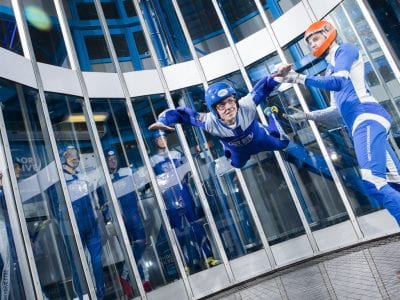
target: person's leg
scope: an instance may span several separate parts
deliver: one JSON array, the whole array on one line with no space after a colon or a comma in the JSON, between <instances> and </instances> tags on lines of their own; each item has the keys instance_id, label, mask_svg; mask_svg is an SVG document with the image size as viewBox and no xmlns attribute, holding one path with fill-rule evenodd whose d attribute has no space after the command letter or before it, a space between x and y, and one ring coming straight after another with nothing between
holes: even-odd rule
<instances>
[{"instance_id":1,"label":"person's leg","mask_svg":"<svg viewBox=\"0 0 400 300\"><path fill-rule=\"evenodd\" d=\"M91 228L91 230L87 237L86 244L88 250L90 254L91 261L93 274L95 279L96 289L96 295L100 300L104 296L105 290L104 276L103 272L102 261L102 248L101 239L99 231L97 224Z\"/></svg>"},{"instance_id":2,"label":"person's leg","mask_svg":"<svg viewBox=\"0 0 400 300\"><path fill-rule=\"evenodd\" d=\"M400 193L394 189L388 184L386 179L387 147L386 139L387 135L387 131L382 125L375 121L369 120L360 124L354 132L353 137L355 150L360 169L361 174L366 191L366 193L389 211L400 225Z\"/></svg>"},{"instance_id":3,"label":"person's leg","mask_svg":"<svg viewBox=\"0 0 400 300\"><path fill-rule=\"evenodd\" d=\"M209 239L208 238L203 227L203 223L201 218L197 218L196 211L193 200L186 190L184 185L183 193L183 197L185 201L185 215L190 225L195 237L197 244L208 260L215 260L214 257ZM217 263L213 262L214 266Z\"/></svg>"}]
</instances>

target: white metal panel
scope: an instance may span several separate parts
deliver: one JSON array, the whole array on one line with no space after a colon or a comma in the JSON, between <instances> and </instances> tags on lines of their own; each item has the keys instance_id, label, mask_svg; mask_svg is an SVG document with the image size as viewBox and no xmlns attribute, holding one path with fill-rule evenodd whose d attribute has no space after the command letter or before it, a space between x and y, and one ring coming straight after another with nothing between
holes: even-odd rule
<instances>
[{"instance_id":1,"label":"white metal panel","mask_svg":"<svg viewBox=\"0 0 400 300\"><path fill-rule=\"evenodd\" d=\"M189 276L190 285L191 285L193 293L196 299L200 298L218 291L227 287L230 285L228 280L227 273L223 264L217 266L197 273Z\"/></svg>"},{"instance_id":2,"label":"white metal panel","mask_svg":"<svg viewBox=\"0 0 400 300\"><path fill-rule=\"evenodd\" d=\"M239 70L239 68L233 54L232 50L229 48L226 48L219 50L210 54L200 58L200 62L202 65L207 81L213 80L214 79L231 73L235 71Z\"/></svg>"},{"instance_id":3,"label":"white metal panel","mask_svg":"<svg viewBox=\"0 0 400 300\"><path fill-rule=\"evenodd\" d=\"M311 257L313 254L310 244L306 235L303 235L298 237L270 246L278 266L289 264L289 263L303 259L307 257Z\"/></svg>"},{"instance_id":4,"label":"white metal panel","mask_svg":"<svg viewBox=\"0 0 400 300\"><path fill-rule=\"evenodd\" d=\"M238 258L231 261L231 265L236 281L243 281L261 274L265 273L271 269L270 263L269 263L267 255L264 248L253 253Z\"/></svg>"},{"instance_id":5,"label":"white metal panel","mask_svg":"<svg viewBox=\"0 0 400 300\"><path fill-rule=\"evenodd\" d=\"M185 287L182 280L178 280L174 282L165 286L158 288L155 290L147 293L147 298L150 300L160 300L173 299L177 299L182 300L189 299L186 292Z\"/></svg>"},{"instance_id":6,"label":"white metal panel","mask_svg":"<svg viewBox=\"0 0 400 300\"><path fill-rule=\"evenodd\" d=\"M68 69L52 65L42 63L38 63L40 75L42 79L44 90L47 91L82 96L82 92L78 77L75 71Z\"/></svg>"},{"instance_id":7,"label":"white metal panel","mask_svg":"<svg viewBox=\"0 0 400 300\"><path fill-rule=\"evenodd\" d=\"M361 228L366 238L370 239L380 237L387 235L392 234L399 232L399 227L397 223L393 217L385 208L376 212L365 215L358 218Z\"/></svg>"},{"instance_id":8,"label":"white metal panel","mask_svg":"<svg viewBox=\"0 0 400 300\"><path fill-rule=\"evenodd\" d=\"M350 244L353 244L357 242L357 238L350 221L345 221L313 232L315 239L317 242L318 246L321 251L325 251L343 247Z\"/></svg>"},{"instance_id":9,"label":"white metal panel","mask_svg":"<svg viewBox=\"0 0 400 300\"><path fill-rule=\"evenodd\" d=\"M202 82L200 75L193 60L187 62L176 64L162 68L163 73L165 77L168 87L170 91L190 86L201 84Z\"/></svg>"},{"instance_id":10,"label":"white metal panel","mask_svg":"<svg viewBox=\"0 0 400 300\"><path fill-rule=\"evenodd\" d=\"M312 22L302 2L300 2L279 18L271 24L276 36L280 46L284 46L291 41L303 33L306 29Z\"/></svg>"},{"instance_id":11,"label":"white metal panel","mask_svg":"<svg viewBox=\"0 0 400 300\"><path fill-rule=\"evenodd\" d=\"M320 19L327 15L336 5L340 4L343 0L323 0L325 1L317 0L308 0L308 2L315 15L317 19Z\"/></svg>"},{"instance_id":12,"label":"white metal panel","mask_svg":"<svg viewBox=\"0 0 400 300\"><path fill-rule=\"evenodd\" d=\"M157 70L147 70L128 72L123 74L131 97L147 95L155 94L164 93L163 87L160 79L158 75Z\"/></svg>"},{"instance_id":13,"label":"white metal panel","mask_svg":"<svg viewBox=\"0 0 400 300\"><path fill-rule=\"evenodd\" d=\"M32 65L30 61L22 56L2 48L0 48L0 77L16 82L35 88L37 88L37 85L33 70Z\"/></svg>"},{"instance_id":14,"label":"white metal panel","mask_svg":"<svg viewBox=\"0 0 400 300\"><path fill-rule=\"evenodd\" d=\"M117 74L115 73L88 72L83 72L83 76L85 81L88 92L89 98L124 98L124 94Z\"/></svg>"},{"instance_id":15,"label":"white metal panel","mask_svg":"<svg viewBox=\"0 0 400 300\"><path fill-rule=\"evenodd\" d=\"M274 52L275 50L274 46L270 37L266 29L265 28L257 32L244 39L236 44L237 49L240 56L244 65L246 66Z\"/></svg>"}]
</instances>

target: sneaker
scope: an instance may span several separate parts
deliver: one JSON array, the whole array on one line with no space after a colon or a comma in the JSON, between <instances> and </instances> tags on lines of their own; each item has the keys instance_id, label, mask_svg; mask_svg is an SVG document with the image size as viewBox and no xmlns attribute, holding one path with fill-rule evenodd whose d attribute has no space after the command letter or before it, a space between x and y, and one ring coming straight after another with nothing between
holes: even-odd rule
<instances>
[{"instance_id":1,"label":"sneaker","mask_svg":"<svg viewBox=\"0 0 400 300\"><path fill-rule=\"evenodd\" d=\"M130 284L129 280L125 279L120 276L119 275L119 280L123 290L124 294L128 296L129 297L133 297L133 291L130 285Z\"/></svg>"},{"instance_id":2,"label":"sneaker","mask_svg":"<svg viewBox=\"0 0 400 300\"><path fill-rule=\"evenodd\" d=\"M267 107L264 109L264 113L266 116L270 116L273 113L277 114L279 111L279 110L277 106L270 106L272 107Z\"/></svg>"},{"instance_id":3,"label":"sneaker","mask_svg":"<svg viewBox=\"0 0 400 300\"><path fill-rule=\"evenodd\" d=\"M146 292L148 292L152 290L152 288L151 284L149 280L143 280L142 283L143 287Z\"/></svg>"},{"instance_id":4,"label":"sneaker","mask_svg":"<svg viewBox=\"0 0 400 300\"><path fill-rule=\"evenodd\" d=\"M207 257L207 262L209 266L209 267L213 267L219 264L221 262L213 257L209 257L208 259Z\"/></svg>"}]
</instances>

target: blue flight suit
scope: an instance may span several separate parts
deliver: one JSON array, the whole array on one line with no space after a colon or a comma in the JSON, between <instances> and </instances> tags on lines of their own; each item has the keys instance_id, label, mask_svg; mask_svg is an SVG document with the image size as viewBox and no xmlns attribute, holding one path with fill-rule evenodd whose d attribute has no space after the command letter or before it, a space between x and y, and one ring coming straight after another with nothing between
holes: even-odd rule
<instances>
[{"instance_id":1,"label":"blue flight suit","mask_svg":"<svg viewBox=\"0 0 400 300\"><path fill-rule=\"evenodd\" d=\"M104 295L105 291L103 270L102 265L102 246L98 223L92 203L88 182L79 174L70 174L64 168L64 174L72 204L79 231L83 246L87 248L90 255L93 274L95 279L97 297L101 299ZM77 279L79 277L75 273L73 277L75 279L74 286L77 289L81 286ZM81 291L77 291L80 295L81 295Z\"/></svg>"},{"instance_id":2,"label":"blue flight suit","mask_svg":"<svg viewBox=\"0 0 400 300\"><path fill-rule=\"evenodd\" d=\"M244 97L238 100L238 110L236 118L236 126L232 128L222 122L216 114L212 113L199 113L187 107L180 107L176 109L169 109L163 112L159 117L159 121L165 125L171 125L177 123L184 123L199 127L208 132L214 136L219 137L224 147L225 156L230 160L232 166L236 168L242 168L250 158L251 155L264 151L271 151L284 149L288 146L289 140L278 121L275 114L271 113L268 117L268 126L261 124L257 119L257 105L268 97L271 92L279 85L272 77L266 76L255 85L253 91Z\"/></svg>"},{"instance_id":3,"label":"blue flight suit","mask_svg":"<svg viewBox=\"0 0 400 300\"><path fill-rule=\"evenodd\" d=\"M120 168L118 171L110 174L117 197L119 201L124 223L132 248L135 260L138 263L144 253L146 246L146 236L144 226L140 214L138 206L138 200L132 176L132 171L128 168ZM141 264L137 264L141 279L144 279L143 269Z\"/></svg>"},{"instance_id":4,"label":"blue flight suit","mask_svg":"<svg viewBox=\"0 0 400 300\"><path fill-rule=\"evenodd\" d=\"M179 181L175 184L164 189L160 186L162 192L171 226L177 234L178 240L182 250L186 247L188 254L184 256L186 263L191 267L196 267L196 255L194 253L192 241L188 239L184 233L185 229L185 219L189 222L190 228L194 234L197 244L207 258L213 257L210 243L206 235L201 222L201 216L197 215L195 204L187 184L184 180L180 181L178 177L174 175L178 167L184 165L183 157L181 153L175 150L161 151L149 159L156 175L169 175Z\"/></svg>"},{"instance_id":5,"label":"blue flight suit","mask_svg":"<svg viewBox=\"0 0 400 300\"><path fill-rule=\"evenodd\" d=\"M361 54L354 45L346 43L332 46L326 58L328 65L325 76L306 76L305 85L323 89L331 91L331 100L330 107L307 114L307 118L317 121L321 119L331 117L339 112L347 126L354 143L355 151L366 193L381 206L385 207L394 217L400 225L400 177L399 173L400 163L389 143L387 137L391 126L392 120L390 116L386 111L371 94L365 82L365 72Z\"/></svg>"}]
</instances>

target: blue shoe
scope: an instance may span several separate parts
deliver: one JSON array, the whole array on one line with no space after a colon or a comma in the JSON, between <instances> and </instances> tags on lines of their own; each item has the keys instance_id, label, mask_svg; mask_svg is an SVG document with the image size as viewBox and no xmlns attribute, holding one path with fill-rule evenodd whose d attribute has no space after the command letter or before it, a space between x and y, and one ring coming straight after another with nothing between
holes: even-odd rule
<instances>
[{"instance_id":1,"label":"blue shoe","mask_svg":"<svg viewBox=\"0 0 400 300\"><path fill-rule=\"evenodd\" d=\"M270 106L272 107L267 107L264 109L264 113L267 117L271 115L273 113L277 114L279 111L278 107L276 106Z\"/></svg>"}]
</instances>

